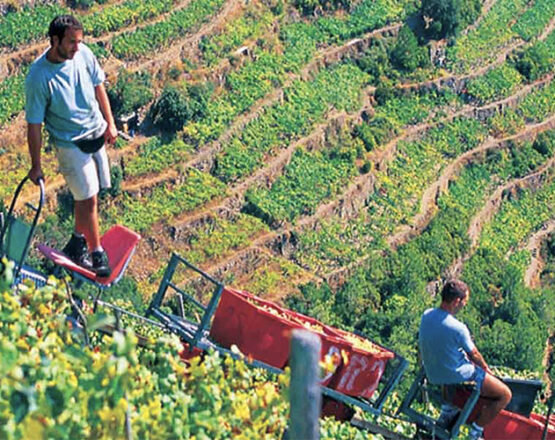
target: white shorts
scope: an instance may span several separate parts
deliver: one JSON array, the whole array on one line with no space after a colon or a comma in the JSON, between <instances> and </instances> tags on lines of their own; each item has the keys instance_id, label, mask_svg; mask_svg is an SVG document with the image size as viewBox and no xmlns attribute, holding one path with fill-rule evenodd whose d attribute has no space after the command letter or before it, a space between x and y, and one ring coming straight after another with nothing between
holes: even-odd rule
<instances>
[{"instance_id":1,"label":"white shorts","mask_svg":"<svg viewBox=\"0 0 555 440\"><path fill-rule=\"evenodd\" d=\"M89 154L82 152L78 147L70 148L55 147L59 165L59 169L65 180L73 196L74 200L79 201L85 200L91 198L99 192L99 188L107 188L111 187L109 162L105 147L104 146L94 154Z\"/></svg>"}]
</instances>

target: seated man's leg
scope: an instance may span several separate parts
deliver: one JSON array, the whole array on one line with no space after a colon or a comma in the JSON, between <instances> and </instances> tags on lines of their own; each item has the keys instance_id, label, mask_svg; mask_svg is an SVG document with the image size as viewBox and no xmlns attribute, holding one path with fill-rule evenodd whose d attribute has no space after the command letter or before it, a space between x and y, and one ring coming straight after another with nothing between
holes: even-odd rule
<instances>
[{"instance_id":1,"label":"seated man's leg","mask_svg":"<svg viewBox=\"0 0 555 440\"><path fill-rule=\"evenodd\" d=\"M492 421L501 410L505 408L512 398L511 390L499 379L488 373L486 373L481 387L480 396L487 398L487 402L483 407L475 423L480 426L483 427Z\"/></svg>"}]
</instances>

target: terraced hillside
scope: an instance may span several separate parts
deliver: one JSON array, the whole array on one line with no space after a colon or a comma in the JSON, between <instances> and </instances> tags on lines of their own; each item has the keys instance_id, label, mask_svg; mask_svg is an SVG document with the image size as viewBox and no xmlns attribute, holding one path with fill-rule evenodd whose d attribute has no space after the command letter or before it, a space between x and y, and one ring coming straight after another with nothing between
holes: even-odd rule
<instances>
[{"instance_id":1,"label":"terraced hillside","mask_svg":"<svg viewBox=\"0 0 555 440\"><path fill-rule=\"evenodd\" d=\"M269 0L107 1L72 11L81 16L91 45L108 73L110 98L117 117L135 114L136 124L109 153L115 186L101 198L102 227L121 222L144 236L118 295L149 301L171 252L177 252L226 283L281 302L331 324L360 331L413 359L419 315L433 303L439 281L454 274L469 283L473 297L465 317L490 363L543 372L554 338L555 294L550 276L553 257L555 116L555 0L498 0L485 2L476 19L450 40L418 40L408 25L414 23L421 4L415 0L367 0L315 4ZM0 21L0 161L3 171L0 196L6 203L29 167L25 137L22 85L29 63L49 46L43 36L50 16L72 9L63 3L35 2L32 7L8 8ZM44 155L49 206L36 239L60 246L72 230L71 203L51 151Z\"/></svg>"}]
</instances>

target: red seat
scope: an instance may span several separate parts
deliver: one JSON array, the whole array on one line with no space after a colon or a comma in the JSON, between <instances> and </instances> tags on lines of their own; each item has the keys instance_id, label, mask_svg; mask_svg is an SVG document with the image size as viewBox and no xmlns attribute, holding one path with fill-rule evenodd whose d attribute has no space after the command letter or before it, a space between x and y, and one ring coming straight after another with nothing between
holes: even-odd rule
<instances>
[{"instance_id":1,"label":"red seat","mask_svg":"<svg viewBox=\"0 0 555 440\"><path fill-rule=\"evenodd\" d=\"M101 238L101 244L107 254L111 271L111 276L104 278L97 277L95 273L76 264L60 251L43 244L39 244L38 248L45 256L56 264L72 272L81 278L93 283L102 288L107 288L119 281L126 269L135 250L137 244L141 237L140 235L121 225L115 225L106 232Z\"/></svg>"}]
</instances>

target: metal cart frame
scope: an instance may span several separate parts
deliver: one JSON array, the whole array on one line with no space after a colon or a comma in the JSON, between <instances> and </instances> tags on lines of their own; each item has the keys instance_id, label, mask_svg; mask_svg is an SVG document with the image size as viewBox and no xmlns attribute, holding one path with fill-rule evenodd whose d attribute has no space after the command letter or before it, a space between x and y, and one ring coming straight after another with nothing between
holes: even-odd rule
<instances>
[{"instance_id":1,"label":"metal cart frame","mask_svg":"<svg viewBox=\"0 0 555 440\"><path fill-rule=\"evenodd\" d=\"M16 285L24 279L29 279L33 281L37 287L46 284L46 278L40 273L30 267L23 265L28 254L32 239L44 204L45 194L44 180L41 178L38 183L40 190L37 207L28 202L24 205L35 213L31 224L31 226L17 218L14 214L15 205L23 187L30 177L25 176L17 187L13 197L5 219L1 220L0 241L0 256L6 256L15 263L15 268L13 280L13 284ZM11 240L17 240L14 244L15 248L11 246ZM23 236L15 236L15 234L22 234ZM19 231L15 230L19 227ZM14 253L17 255L9 255Z\"/></svg>"},{"instance_id":2,"label":"metal cart frame","mask_svg":"<svg viewBox=\"0 0 555 440\"><path fill-rule=\"evenodd\" d=\"M283 370L254 359L247 359L239 354L218 345L209 339L209 334L211 323L222 293L224 285L174 252L167 266L157 292L153 298L146 312L147 318L153 316L163 323L166 328L177 335L188 344L191 352L195 348L202 350L212 349L237 359L241 359L253 367L262 368L276 374L282 374ZM349 396L327 387L322 387L322 393L340 402L360 408L364 411L376 415L381 414L386 399L397 385L409 363L395 352L395 366L388 379L383 384L377 397L371 401L363 398ZM180 264L198 274L214 286L213 294L206 306L172 282L176 270ZM162 310L162 302L171 289L176 293L180 311L178 315ZM184 310L185 304L192 305L200 310L202 315L199 322L193 322L185 318Z\"/></svg>"}]
</instances>

